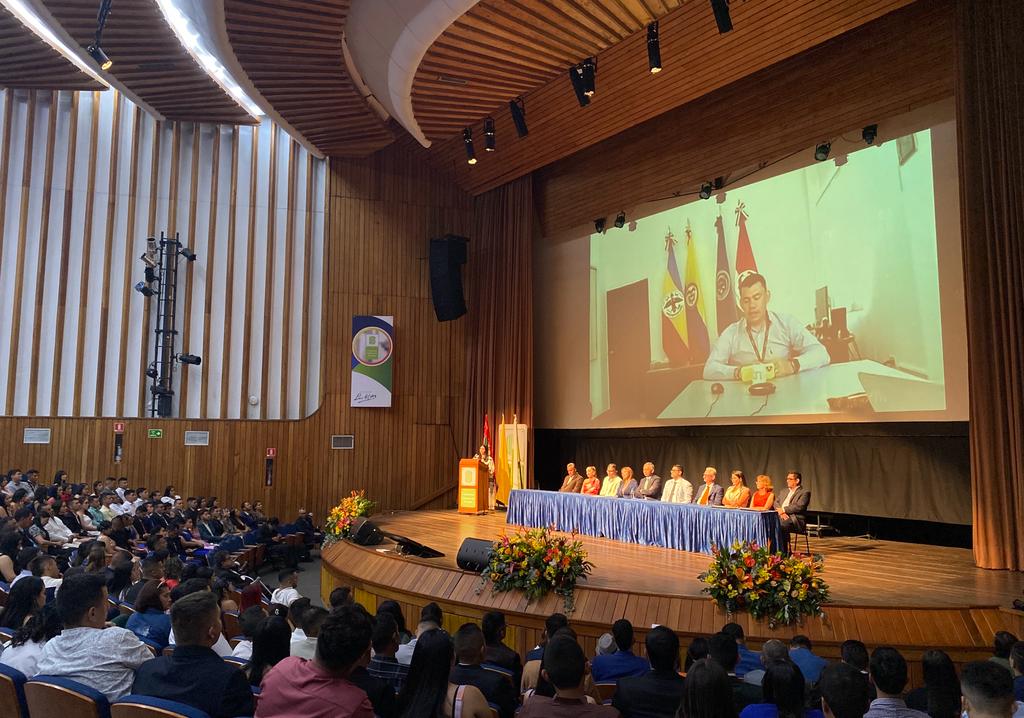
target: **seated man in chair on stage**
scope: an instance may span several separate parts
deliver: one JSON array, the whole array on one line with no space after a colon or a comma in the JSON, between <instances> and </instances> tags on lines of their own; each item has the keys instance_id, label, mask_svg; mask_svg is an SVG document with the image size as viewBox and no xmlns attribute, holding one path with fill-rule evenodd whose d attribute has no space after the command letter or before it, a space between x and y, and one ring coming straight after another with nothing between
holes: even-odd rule
<instances>
[{"instance_id":1,"label":"seated man in chair on stage","mask_svg":"<svg viewBox=\"0 0 1024 718\"><path fill-rule=\"evenodd\" d=\"M792 471L787 474L786 480L789 490L775 510L779 515L784 536L787 542L791 533L806 533L806 514L811 496L810 490L803 487L801 473Z\"/></svg>"}]
</instances>

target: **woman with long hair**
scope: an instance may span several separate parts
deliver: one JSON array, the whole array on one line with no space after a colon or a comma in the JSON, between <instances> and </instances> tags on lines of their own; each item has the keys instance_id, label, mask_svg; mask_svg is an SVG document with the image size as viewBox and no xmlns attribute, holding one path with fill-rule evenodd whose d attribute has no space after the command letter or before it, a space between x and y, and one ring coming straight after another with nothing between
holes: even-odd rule
<instances>
[{"instance_id":1,"label":"woman with long hair","mask_svg":"<svg viewBox=\"0 0 1024 718\"><path fill-rule=\"evenodd\" d=\"M18 579L11 588L6 604L0 614L0 627L17 630L21 628L32 615L42 609L46 601L44 584L41 578L33 576L24 576Z\"/></svg>"},{"instance_id":2,"label":"woman with long hair","mask_svg":"<svg viewBox=\"0 0 1024 718\"><path fill-rule=\"evenodd\" d=\"M746 485L744 472L738 469L732 471L730 478L731 486L725 491L723 499L723 506L730 508L746 508L750 505L751 495L750 489Z\"/></svg>"},{"instance_id":3,"label":"woman with long hair","mask_svg":"<svg viewBox=\"0 0 1024 718\"><path fill-rule=\"evenodd\" d=\"M284 618L272 615L260 622L252 637L252 654L249 665L245 669L250 685L257 686L261 684L264 675L279 662L290 655L291 628Z\"/></svg>"},{"instance_id":4,"label":"woman with long hair","mask_svg":"<svg viewBox=\"0 0 1024 718\"><path fill-rule=\"evenodd\" d=\"M908 707L925 712L932 718L956 718L961 712L961 689L955 666L948 654L940 650L929 650L922 655L922 663L924 686L910 692L906 698Z\"/></svg>"},{"instance_id":5,"label":"woman with long hair","mask_svg":"<svg viewBox=\"0 0 1024 718\"><path fill-rule=\"evenodd\" d=\"M62 624L55 604L48 604L30 616L28 620L15 632L10 644L0 655L0 662L22 672L30 680L38 673L37 666L44 644L62 631Z\"/></svg>"},{"instance_id":6,"label":"woman with long hair","mask_svg":"<svg viewBox=\"0 0 1024 718\"><path fill-rule=\"evenodd\" d=\"M171 628L171 618L167 613L171 605L170 590L166 584L155 579L146 582L135 601L135 612L128 619L126 627L141 639L152 644L160 651L168 645Z\"/></svg>"},{"instance_id":7,"label":"woman with long hair","mask_svg":"<svg viewBox=\"0 0 1024 718\"><path fill-rule=\"evenodd\" d=\"M805 710L805 680L801 671L791 660L771 661L767 664L762 681L763 702L746 706L740 713L740 718L823 718L822 711L815 709Z\"/></svg>"},{"instance_id":8,"label":"woman with long hair","mask_svg":"<svg viewBox=\"0 0 1024 718\"><path fill-rule=\"evenodd\" d=\"M681 704L678 714L679 718L737 718L737 714L733 701L733 695L728 675L724 669L708 657L697 661L688 670Z\"/></svg>"},{"instance_id":9,"label":"woman with long hair","mask_svg":"<svg viewBox=\"0 0 1024 718\"><path fill-rule=\"evenodd\" d=\"M417 640L404 689L398 698L400 718L489 718L492 714L482 693L475 686L451 684L448 680L454 660L454 649L450 635L442 629L432 629L421 634Z\"/></svg>"},{"instance_id":10,"label":"woman with long hair","mask_svg":"<svg viewBox=\"0 0 1024 718\"><path fill-rule=\"evenodd\" d=\"M5 529L0 536L0 580L10 584L22 569L16 565L16 561L20 547L21 535L18 530Z\"/></svg>"},{"instance_id":11,"label":"woman with long hair","mask_svg":"<svg viewBox=\"0 0 1024 718\"><path fill-rule=\"evenodd\" d=\"M86 555L86 559L84 564L85 571L90 573L99 572L105 572L107 568L108 555L106 545L102 542L98 540L92 543Z\"/></svg>"},{"instance_id":12,"label":"woman with long hair","mask_svg":"<svg viewBox=\"0 0 1024 718\"><path fill-rule=\"evenodd\" d=\"M706 637L697 636L693 639L687 648L684 664L684 673L688 673L691 667L698 661L707 658L709 654L709 643Z\"/></svg>"}]
</instances>

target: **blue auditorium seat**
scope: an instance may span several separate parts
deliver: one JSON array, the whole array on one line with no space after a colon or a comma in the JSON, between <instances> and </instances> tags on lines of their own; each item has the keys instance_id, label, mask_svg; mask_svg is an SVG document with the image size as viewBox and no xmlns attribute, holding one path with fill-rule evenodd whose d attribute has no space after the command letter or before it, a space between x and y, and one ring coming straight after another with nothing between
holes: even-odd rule
<instances>
[{"instance_id":1,"label":"blue auditorium seat","mask_svg":"<svg viewBox=\"0 0 1024 718\"><path fill-rule=\"evenodd\" d=\"M184 703L154 697L132 694L117 700L111 705L111 712L112 718L211 718L206 712Z\"/></svg>"},{"instance_id":2,"label":"blue auditorium seat","mask_svg":"<svg viewBox=\"0 0 1024 718\"><path fill-rule=\"evenodd\" d=\"M17 716L21 718L29 718L28 706L25 697L24 686L27 679L23 673L5 664L0 663L0 715L7 716Z\"/></svg>"},{"instance_id":3,"label":"blue auditorium seat","mask_svg":"<svg viewBox=\"0 0 1024 718\"><path fill-rule=\"evenodd\" d=\"M110 718L110 705L105 695L91 687L70 679L57 676L49 676L39 675L25 683L25 694L32 718L56 716L63 718Z\"/></svg>"}]
</instances>

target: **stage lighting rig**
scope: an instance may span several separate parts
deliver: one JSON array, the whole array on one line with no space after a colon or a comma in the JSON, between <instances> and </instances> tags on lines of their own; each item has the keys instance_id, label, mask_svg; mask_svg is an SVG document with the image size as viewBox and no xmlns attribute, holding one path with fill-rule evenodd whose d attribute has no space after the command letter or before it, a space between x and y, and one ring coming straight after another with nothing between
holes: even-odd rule
<instances>
[{"instance_id":1,"label":"stage lighting rig","mask_svg":"<svg viewBox=\"0 0 1024 718\"><path fill-rule=\"evenodd\" d=\"M467 156L467 163L473 165L477 163L477 160L473 144L472 130L467 126L463 131L463 136L466 154Z\"/></svg>"},{"instance_id":2,"label":"stage lighting rig","mask_svg":"<svg viewBox=\"0 0 1024 718\"><path fill-rule=\"evenodd\" d=\"M509 108L517 133L520 138L527 136L528 132L528 128L525 115L525 104L524 99L520 96L509 101Z\"/></svg>"},{"instance_id":3,"label":"stage lighting rig","mask_svg":"<svg viewBox=\"0 0 1024 718\"><path fill-rule=\"evenodd\" d=\"M602 217L594 220L594 225L596 233L604 233L606 226L606 217Z\"/></svg>"},{"instance_id":4,"label":"stage lighting rig","mask_svg":"<svg viewBox=\"0 0 1024 718\"><path fill-rule=\"evenodd\" d=\"M179 362L186 365L192 365L196 366L201 365L202 359L197 355L181 353L176 357Z\"/></svg>"},{"instance_id":5,"label":"stage lighting rig","mask_svg":"<svg viewBox=\"0 0 1024 718\"><path fill-rule=\"evenodd\" d=\"M493 117L487 117L484 122L485 147L485 151L492 152L496 150L495 125Z\"/></svg>"},{"instance_id":6,"label":"stage lighting rig","mask_svg":"<svg viewBox=\"0 0 1024 718\"><path fill-rule=\"evenodd\" d=\"M144 296L148 298L156 295L159 293L158 290L153 289L147 285L146 281L140 281L134 285L134 289L139 292Z\"/></svg>"},{"instance_id":7,"label":"stage lighting rig","mask_svg":"<svg viewBox=\"0 0 1024 718\"><path fill-rule=\"evenodd\" d=\"M620 211L616 216L614 223L614 227L621 229L625 225L626 221L626 215L624 211Z\"/></svg>"},{"instance_id":8,"label":"stage lighting rig","mask_svg":"<svg viewBox=\"0 0 1024 718\"><path fill-rule=\"evenodd\" d=\"M197 256L194 252L185 246L181 246L178 250L178 253L188 261L193 262L196 260Z\"/></svg>"},{"instance_id":9,"label":"stage lighting rig","mask_svg":"<svg viewBox=\"0 0 1024 718\"><path fill-rule=\"evenodd\" d=\"M698 193L699 198L703 200L709 199L715 191L723 189L724 183L724 177L716 177L713 181L709 180L703 183Z\"/></svg>"},{"instance_id":10,"label":"stage lighting rig","mask_svg":"<svg viewBox=\"0 0 1024 718\"><path fill-rule=\"evenodd\" d=\"M729 0L710 0L710 2L715 18L719 33L722 34L729 32L733 29L730 12L729 4Z\"/></svg>"},{"instance_id":11,"label":"stage lighting rig","mask_svg":"<svg viewBox=\"0 0 1024 718\"><path fill-rule=\"evenodd\" d=\"M663 69L660 50L659 27L659 22L656 20L647 25L647 48L650 73L655 74L659 72Z\"/></svg>"},{"instance_id":12,"label":"stage lighting rig","mask_svg":"<svg viewBox=\"0 0 1024 718\"><path fill-rule=\"evenodd\" d=\"M113 63L102 48L102 35L106 21L111 9L112 4L112 0L101 0L98 11L97 18L97 25L94 37L94 42L87 47L87 52L99 65L102 70L109 70Z\"/></svg>"},{"instance_id":13,"label":"stage lighting rig","mask_svg":"<svg viewBox=\"0 0 1024 718\"><path fill-rule=\"evenodd\" d=\"M595 94L596 86L596 72L597 66L596 59L591 57L568 69L569 77L578 102L582 108L589 105L591 97Z\"/></svg>"},{"instance_id":14,"label":"stage lighting rig","mask_svg":"<svg viewBox=\"0 0 1024 718\"><path fill-rule=\"evenodd\" d=\"M878 124L872 124L864 127L862 131L862 137L867 145L872 145L877 137L878 128Z\"/></svg>"},{"instance_id":15,"label":"stage lighting rig","mask_svg":"<svg viewBox=\"0 0 1024 718\"><path fill-rule=\"evenodd\" d=\"M814 156L817 161L824 161L828 159L831 148L831 142L825 142L817 145L815 149Z\"/></svg>"}]
</instances>

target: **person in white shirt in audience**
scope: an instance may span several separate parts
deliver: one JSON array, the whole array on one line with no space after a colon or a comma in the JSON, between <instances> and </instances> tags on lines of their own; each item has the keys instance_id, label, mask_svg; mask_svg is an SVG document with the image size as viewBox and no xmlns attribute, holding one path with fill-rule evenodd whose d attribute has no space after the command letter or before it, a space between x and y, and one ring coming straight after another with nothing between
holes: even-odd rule
<instances>
[{"instance_id":1,"label":"person in white shirt in audience","mask_svg":"<svg viewBox=\"0 0 1024 718\"><path fill-rule=\"evenodd\" d=\"M51 511L49 517L43 528L49 535L51 540L66 543L70 542L74 540L74 533Z\"/></svg>"},{"instance_id":2,"label":"person in white shirt in audience","mask_svg":"<svg viewBox=\"0 0 1024 718\"><path fill-rule=\"evenodd\" d=\"M48 604L32 615L29 619L14 635L9 645L0 652L0 662L23 673L29 680L38 674L38 665L45 643L61 632L62 625L56 607L52 604Z\"/></svg>"},{"instance_id":3,"label":"person in white shirt in audience","mask_svg":"<svg viewBox=\"0 0 1024 718\"><path fill-rule=\"evenodd\" d=\"M396 651L395 656L396 660L401 664L410 665L418 638L427 631L441 628L442 622L442 611L436 603L432 602L425 606L421 611L420 621L417 627L416 633L416 637L405 644L400 645Z\"/></svg>"},{"instance_id":4,"label":"person in white shirt in audience","mask_svg":"<svg viewBox=\"0 0 1024 718\"><path fill-rule=\"evenodd\" d=\"M316 656L317 637L321 627L330 613L324 608L314 606L305 609L302 613L300 626L293 631L290 646L290 655L312 660Z\"/></svg>"},{"instance_id":5,"label":"person in white shirt in audience","mask_svg":"<svg viewBox=\"0 0 1024 718\"><path fill-rule=\"evenodd\" d=\"M77 574L66 579L57 594L57 608L64 625L63 631L45 644L38 665L38 673L46 675L61 676L87 685L103 693L112 701L129 693L134 679L134 671L153 656L150 650L130 631L117 627L105 628L107 611L107 592L104 575L95 574Z\"/></svg>"},{"instance_id":6,"label":"person in white shirt in audience","mask_svg":"<svg viewBox=\"0 0 1024 718\"><path fill-rule=\"evenodd\" d=\"M663 502L676 503L691 503L693 492L693 487L691 483L684 478L682 466L677 464L671 467L669 480L665 482L662 493L661 499Z\"/></svg>"},{"instance_id":7,"label":"person in white shirt in audience","mask_svg":"<svg viewBox=\"0 0 1024 718\"><path fill-rule=\"evenodd\" d=\"M284 605L290 607L293 602L301 598L301 594L297 591L298 573L293 569L285 569L279 573L279 587L272 592L270 602Z\"/></svg>"},{"instance_id":8,"label":"person in white shirt in audience","mask_svg":"<svg viewBox=\"0 0 1024 718\"><path fill-rule=\"evenodd\" d=\"M261 604L260 606L251 606L242 612L238 617L239 628L242 632L243 639L239 640L232 650L232 656L246 660L250 660L252 653L252 637L256 629L260 623L267 615Z\"/></svg>"},{"instance_id":9,"label":"person in white shirt in audience","mask_svg":"<svg viewBox=\"0 0 1024 718\"><path fill-rule=\"evenodd\" d=\"M30 562L28 568L32 575L40 578L43 582L45 589L58 589L62 583L62 576L57 565L56 561L53 557L46 554L40 554Z\"/></svg>"}]
</instances>

